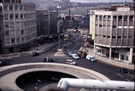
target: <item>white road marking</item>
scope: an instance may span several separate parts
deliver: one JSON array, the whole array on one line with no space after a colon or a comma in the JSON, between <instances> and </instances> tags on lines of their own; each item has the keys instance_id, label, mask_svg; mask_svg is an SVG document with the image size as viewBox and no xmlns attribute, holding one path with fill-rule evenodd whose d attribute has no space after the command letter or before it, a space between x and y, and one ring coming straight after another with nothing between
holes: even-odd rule
<instances>
[{"instance_id":1,"label":"white road marking","mask_svg":"<svg viewBox=\"0 0 135 91\"><path fill-rule=\"evenodd\" d=\"M118 73L115 74L121 77L124 78L124 76Z\"/></svg>"},{"instance_id":2,"label":"white road marking","mask_svg":"<svg viewBox=\"0 0 135 91\"><path fill-rule=\"evenodd\" d=\"M128 79L125 79L130 82L132 82Z\"/></svg>"}]
</instances>

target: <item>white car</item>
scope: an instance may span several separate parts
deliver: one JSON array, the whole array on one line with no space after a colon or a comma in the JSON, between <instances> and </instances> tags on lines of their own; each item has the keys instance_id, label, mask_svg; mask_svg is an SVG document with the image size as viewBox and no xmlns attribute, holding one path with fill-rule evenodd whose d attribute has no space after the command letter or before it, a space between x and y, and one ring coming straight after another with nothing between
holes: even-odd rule
<instances>
[{"instance_id":1,"label":"white car","mask_svg":"<svg viewBox=\"0 0 135 91\"><path fill-rule=\"evenodd\" d=\"M96 61L94 56L88 55L87 54L86 59L92 62L95 62Z\"/></svg>"},{"instance_id":2,"label":"white car","mask_svg":"<svg viewBox=\"0 0 135 91\"><path fill-rule=\"evenodd\" d=\"M72 57L77 60L79 59L79 56L78 55L74 53L73 55L72 53Z\"/></svg>"},{"instance_id":3,"label":"white car","mask_svg":"<svg viewBox=\"0 0 135 91\"><path fill-rule=\"evenodd\" d=\"M70 52L67 54L71 57L73 53L71 52Z\"/></svg>"},{"instance_id":4,"label":"white car","mask_svg":"<svg viewBox=\"0 0 135 91\"><path fill-rule=\"evenodd\" d=\"M67 63L65 64L76 65L78 64L74 61L69 59L65 62Z\"/></svg>"}]
</instances>

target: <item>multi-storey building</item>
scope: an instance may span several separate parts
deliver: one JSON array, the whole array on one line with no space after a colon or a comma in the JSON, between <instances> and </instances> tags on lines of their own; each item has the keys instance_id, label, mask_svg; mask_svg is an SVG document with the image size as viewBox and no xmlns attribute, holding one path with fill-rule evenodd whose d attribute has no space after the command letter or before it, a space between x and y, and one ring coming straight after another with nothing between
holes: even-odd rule
<instances>
[{"instance_id":1,"label":"multi-storey building","mask_svg":"<svg viewBox=\"0 0 135 91\"><path fill-rule=\"evenodd\" d=\"M3 19L0 19L4 22L0 24L4 25L2 30L4 34L3 35L3 51L7 53L10 52L14 52L24 50L26 48L28 48L28 44L29 46L31 42L35 39L37 35L36 24L36 17L35 8L35 4L31 3L21 3L21 0L2 0L1 5L2 3L2 10L1 12L3 16Z\"/></svg>"},{"instance_id":2,"label":"multi-storey building","mask_svg":"<svg viewBox=\"0 0 135 91\"><path fill-rule=\"evenodd\" d=\"M90 34L92 34L92 38L94 39L94 46L95 52L96 54L100 54L103 56L108 56L110 60L111 59L114 58L112 59L120 60L125 62L132 63L133 61L133 51L135 47L135 29L134 31L135 22L134 24L135 20L134 11L130 10L130 7L117 7L117 9L113 11L107 10L94 10L90 11Z\"/></svg>"},{"instance_id":3,"label":"multi-storey building","mask_svg":"<svg viewBox=\"0 0 135 91\"><path fill-rule=\"evenodd\" d=\"M46 10L40 10L42 11L38 11L36 12L37 18L37 31L38 37L43 35L48 36L53 36L57 34L57 12L54 12Z\"/></svg>"},{"instance_id":4,"label":"multi-storey building","mask_svg":"<svg viewBox=\"0 0 135 91\"><path fill-rule=\"evenodd\" d=\"M2 8L2 4L0 4L0 53L2 53L3 45L3 21Z\"/></svg>"},{"instance_id":5,"label":"multi-storey building","mask_svg":"<svg viewBox=\"0 0 135 91\"><path fill-rule=\"evenodd\" d=\"M57 17L57 12L53 11L43 10L38 11L36 12L37 18L37 33L39 38L41 38L41 40L45 41L49 38L50 41L50 37L52 39L58 39L57 36L58 38L58 33L61 33L62 36L63 32L63 22L64 20L60 18ZM42 37L43 36L45 37ZM45 38L47 39L44 39Z\"/></svg>"}]
</instances>

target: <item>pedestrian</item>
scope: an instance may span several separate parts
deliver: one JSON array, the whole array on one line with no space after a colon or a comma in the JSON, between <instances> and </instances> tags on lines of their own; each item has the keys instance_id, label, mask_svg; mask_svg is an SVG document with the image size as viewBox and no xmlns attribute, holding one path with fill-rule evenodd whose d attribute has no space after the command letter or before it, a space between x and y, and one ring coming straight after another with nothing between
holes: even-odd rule
<instances>
[{"instance_id":1,"label":"pedestrian","mask_svg":"<svg viewBox=\"0 0 135 91\"><path fill-rule=\"evenodd\" d=\"M34 91L38 91L38 89L39 88L35 87Z\"/></svg>"}]
</instances>

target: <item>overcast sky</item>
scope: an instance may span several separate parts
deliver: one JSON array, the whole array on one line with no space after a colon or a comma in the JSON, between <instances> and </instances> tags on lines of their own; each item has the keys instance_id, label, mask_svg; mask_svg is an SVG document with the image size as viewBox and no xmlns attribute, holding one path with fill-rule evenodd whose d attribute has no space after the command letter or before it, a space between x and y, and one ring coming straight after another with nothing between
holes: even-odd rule
<instances>
[{"instance_id":1,"label":"overcast sky","mask_svg":"<svg viewBox=\"0 0 135 91\"><path fill-rule=\"evenodd\" d=\"M69 0L72 2L86 2L84 3L91 2L125 2L125 0ZM133 0L126 0L126 2L133 2Z\"/></svg>"}]
</instances>

